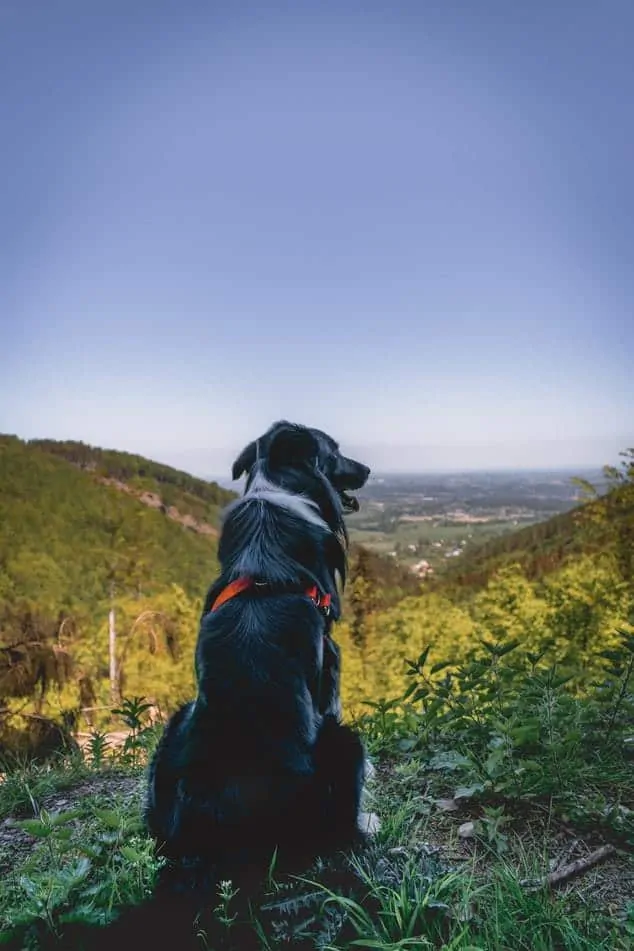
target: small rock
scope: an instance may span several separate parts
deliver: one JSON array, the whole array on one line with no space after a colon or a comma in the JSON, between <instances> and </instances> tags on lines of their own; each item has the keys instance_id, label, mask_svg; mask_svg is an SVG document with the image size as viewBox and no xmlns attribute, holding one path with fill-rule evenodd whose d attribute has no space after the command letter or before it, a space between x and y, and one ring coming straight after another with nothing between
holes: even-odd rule
<instances>
[{"instance_id":1,"label":"small rock","mask_svg":"<svg viewBox=\"0 0 634 951\"><path fill-rule=\"evenodd\" d=\"M442 798L435 800L435 804L440 811L447 812L456 811L459 809L459 805L455 799L451 798Z\"/></svg>"},{"instance_id":2,"label":"small rock","mask_svg":"<svg viewBox=\"0 0 634 951\"><path fill-rule=\"evenodd\" d=\"M366 782L371 782L375 778L376 774L376 768L368 757L365 761L364 772L364 777Z\"/></svg>"},{"instance_id":3,"label":"small rock","mask_svg":"<svg viewBox=\"0 0 634 951\"><path fill-rule=\"evenodd\" d=\"M475 835L475 823L472 821L461 824L458 830L458 835L462 838L473 838Z\"/></svg>"}]
</instances>

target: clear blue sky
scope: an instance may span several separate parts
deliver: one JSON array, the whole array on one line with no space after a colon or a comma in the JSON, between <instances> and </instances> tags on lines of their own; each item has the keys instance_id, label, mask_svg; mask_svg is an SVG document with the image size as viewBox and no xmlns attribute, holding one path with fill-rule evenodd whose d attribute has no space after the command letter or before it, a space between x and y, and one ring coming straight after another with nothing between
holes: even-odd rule
<instances>
[{"instance_id":1,"label":"clear blue sky","mask_svg":"<svg viewBox=\"0 0 634 951\"><path fill-rule=\"evenodd\" d=\"M193 2L28 2L5 0L0 7L0 431L87 441L143 453L200 472L226 472L233 452L281 415L322 427L381 469L577 465L609 462L634 441L634 110L634 5L630 1L432 2Z\"/></svg>"}]
</instances>

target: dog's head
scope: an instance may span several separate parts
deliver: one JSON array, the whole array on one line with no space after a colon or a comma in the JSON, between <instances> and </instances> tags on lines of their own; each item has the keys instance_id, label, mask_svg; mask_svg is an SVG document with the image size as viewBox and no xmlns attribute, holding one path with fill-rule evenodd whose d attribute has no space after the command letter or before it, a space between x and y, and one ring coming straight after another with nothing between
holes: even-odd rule
<instances>
[{"instance_id":1,"label":"dog's head","mask_svg":"<svg viewBox=\"0 0 634 951\"><path fill-rule=\"evenodd\" d=\"M268 480L288 491L306 495L315 501L323 511L325 502L334 503L340 514L358 511L358 500L349 493L362 487L368 479L370 468L342 454L336 441L323 431L279 420L265 434L245 448L233 464L232 475L235 480L246 472L248 490L257 471L261 471Z\"/></svg>"}]
</instances>

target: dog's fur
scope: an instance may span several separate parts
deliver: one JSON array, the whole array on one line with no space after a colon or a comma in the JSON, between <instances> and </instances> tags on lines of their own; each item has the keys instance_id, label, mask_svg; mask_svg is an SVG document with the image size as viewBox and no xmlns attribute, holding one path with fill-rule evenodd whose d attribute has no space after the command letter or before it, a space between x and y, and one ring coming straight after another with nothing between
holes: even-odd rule
<instances>
[{"instance_id":1,"label":"dog's fur","mask_svg":"<svg viewBox=\"0 0 634 951\"><path fill-rule=\"evenodd\" d=\"M340 615L340 588L345 583L347 536L343 514L359 507L349 493L367 482L369 468L342 455L336 442L324 432L281 421L243 451L233 466L233 479L247 475L244 495L226 509L219 545L220 576L206 594L196 652L197 697L170 718L150 766L145 815L147 826L166 862L152 901L130 911L100 935L90 934L91 948L124 948L143 932L149 948L186 948L194 914L217 903L217 882L229 879L246 894L264 875L275 855L277 870L301 869L318 855L323 856L364 841L359 811L365 765L364 751L357 733L341 723L339 692L340 661L331 628ZM235 579L246 576L259 583L211 610L216 599ZM314 585L331 600L328 616L305 592Z\"/></svg>"},{"instance_id":2,"label":"dog's fur","mask_svg":"<svg viewBox=\"0 0 634 951\"><path fill-rule=\"evenodd\" d=\"M262 873L276 849L278 862L296 863L352 844L360 838L358 822L365 756L358 736L340 722L339 651L331 635L332 622L341 615L337 578L345 582L347 536L342 513L357 507L347 491L362 487L370 472L365 466L341 455L336 443L324 433L282 421L245 449L233 466L234 479L247 472L246 493L226 510L219 547L221 574L206 596L196 654L198 698L178 711L169 722L150 768L146 816L148 827L168 860L165 879L186 887L208 886L221 878L240 882ZM260 584L210 612L215 599L236 577L253 577ZM312 584L331 598L331 614L326 618L304 592Z\"/></svg>"}]
</instances>

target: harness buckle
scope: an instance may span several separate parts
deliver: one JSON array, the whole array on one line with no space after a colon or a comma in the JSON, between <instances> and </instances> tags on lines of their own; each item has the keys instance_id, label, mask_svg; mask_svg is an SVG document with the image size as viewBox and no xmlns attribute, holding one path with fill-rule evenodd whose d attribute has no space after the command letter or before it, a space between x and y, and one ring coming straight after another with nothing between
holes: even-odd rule
<instances>
[{"instance_id":1,"label":"harness buckle","mask_svg":"<svg viewBox=\"0 0 634 951\"><path fill-rule=\"evenodd\" d=\"M323 613L326 618L331 614L331 599L329 594L322 595L318 590L312 594L312 596L315 604Z\"/></svg>"}]
</instances>

